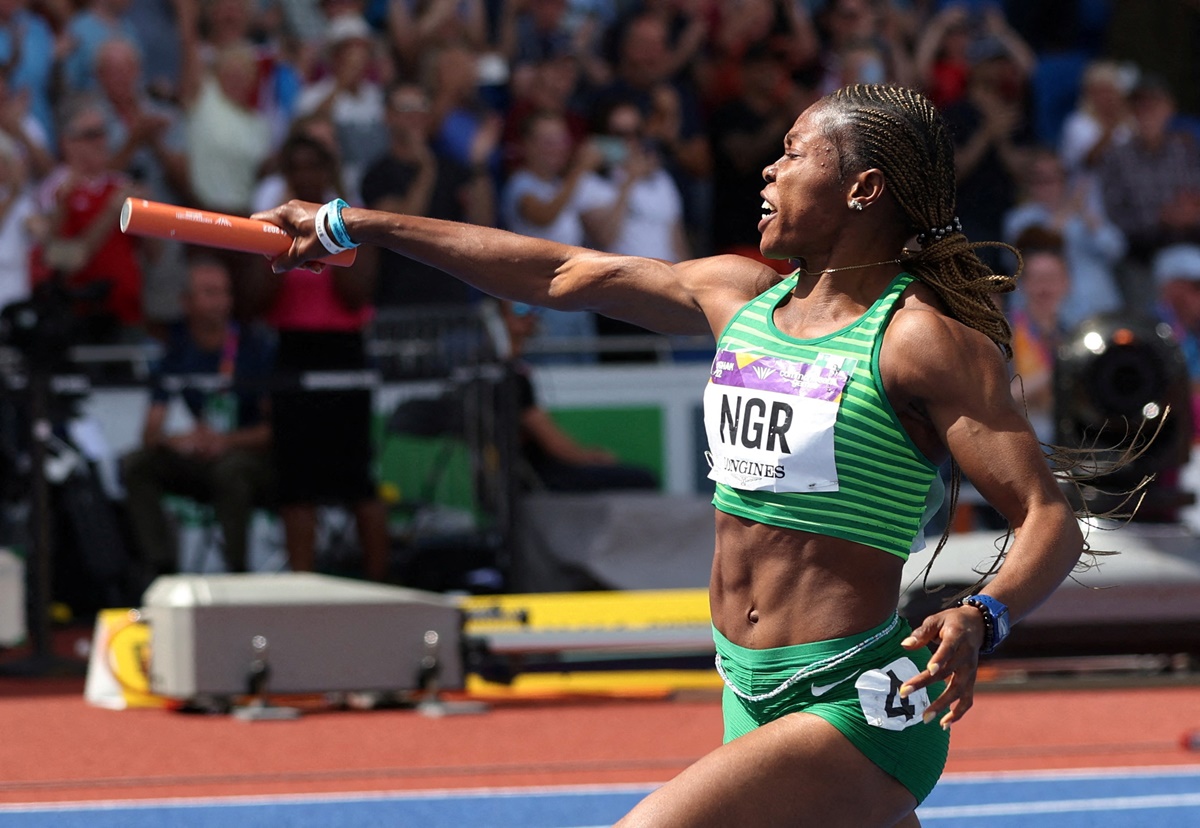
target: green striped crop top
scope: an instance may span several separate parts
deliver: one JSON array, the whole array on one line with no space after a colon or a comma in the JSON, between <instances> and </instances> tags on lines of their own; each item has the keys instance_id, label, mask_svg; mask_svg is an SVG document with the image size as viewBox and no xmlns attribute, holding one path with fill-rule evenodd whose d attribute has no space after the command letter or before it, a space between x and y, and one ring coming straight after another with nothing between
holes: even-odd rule
<instances>
[{"instance_id":1,"label":"green striped crop top","mask_svg":"<svg viewBox=\"0 0 1200 828\"><path fill-rule=\"evenodd\" d=\"M940 505L944 490L937 469L912 442L886 396L877 365L884 331L898 299L914 277L902 272L859 320L840 330L816 339L796 339L781 332L774 323L774 310L795 286L798 276L794 273L747 304L735 315L720 336L704 396L704 421L709 446L710 478L717 483L713 503L718 510L770 525L837 537L883 550L904 559L924 546L924 525Z\"/></svg>"}]
</instances>

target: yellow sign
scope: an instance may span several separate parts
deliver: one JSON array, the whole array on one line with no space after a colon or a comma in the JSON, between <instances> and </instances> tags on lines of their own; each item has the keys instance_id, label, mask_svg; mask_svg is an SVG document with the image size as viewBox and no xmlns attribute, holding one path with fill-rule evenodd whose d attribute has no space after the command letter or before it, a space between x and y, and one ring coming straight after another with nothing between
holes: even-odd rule
<instances>
[{"instance_id":1,"label":"yellow sign","mask_svg":"<svg viewBox=\"0 0 1200 828\"><path fill-rule=\"evenodd\" d=\"M149 688L150 628L141 621L140 613L133 609L106 609L98 613L93 637L85 686L85 699L93 705L114 709L165 707L170 701L151 693Z\"/></svg>"}]
</instances>

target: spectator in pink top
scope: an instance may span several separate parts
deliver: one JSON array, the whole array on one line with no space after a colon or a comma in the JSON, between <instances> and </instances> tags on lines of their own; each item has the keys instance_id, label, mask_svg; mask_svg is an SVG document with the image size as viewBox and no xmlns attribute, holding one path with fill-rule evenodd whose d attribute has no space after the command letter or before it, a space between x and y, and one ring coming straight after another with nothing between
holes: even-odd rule
<instances>
[{"instance_id":1,"label":"spectator in pink top","mask_svg":"<svg viewBox=\"0 0 1200 828\"><path fill-rule=\"evenodd\" d=\"M279 483L280 512L284 525L290 565L293 571L313 571L316 561L317 508L332 504L349 506L354 514L365 576L375 581L388 577L388 542L385 505L379 498L372 471L373 449L371 434L372 396L368 387L329 391L303 390L294 383L302 373L362 371L366 366L364 330L372 315L373 269L365 261L351 268L329 267L319 273L300 268L272 277L264 265L261 273L267 320L279 333L276 372L284 387L272 394L271 413L275 465ZM280 151L280 167L287 185L286 197L318 202L330 200L334 184L335 156L323 142L300 132L287 139Z\"/></svg>"}]
</instances>

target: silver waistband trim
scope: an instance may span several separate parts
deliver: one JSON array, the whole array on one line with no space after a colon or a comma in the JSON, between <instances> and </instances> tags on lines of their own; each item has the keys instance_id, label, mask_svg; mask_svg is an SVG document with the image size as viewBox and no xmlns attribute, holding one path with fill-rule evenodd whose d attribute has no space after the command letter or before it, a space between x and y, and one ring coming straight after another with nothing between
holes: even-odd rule
<instances>
[{"instance_id":1,"label":"silver waistband trim","mask_svg":"<svg viewBox=\"0 0 1200 828\"><path fill-rule=\"evenodd\" d=\"M741 699L751 702L761 702L775 697L801 680L833 668L877 643L895 630L900 620L898 615L893 615L890 622L886 627L870 637L840 653L827 657L802 668L769 692L753 695L744 692L733 683L724 670L720 653L716 654L715 663L716 669L726 686Z\"/></svg>"}]
</instances>

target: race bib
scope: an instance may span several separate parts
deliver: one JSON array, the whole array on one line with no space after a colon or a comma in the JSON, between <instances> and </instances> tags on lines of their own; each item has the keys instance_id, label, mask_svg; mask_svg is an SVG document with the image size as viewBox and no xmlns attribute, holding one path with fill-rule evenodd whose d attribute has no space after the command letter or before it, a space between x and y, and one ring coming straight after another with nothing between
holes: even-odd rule
<instances>
[{"instance_id":1,"label":"race bib","mask_svg":"<svg viewBox=\"0 0 1200 828\"><path fill-rule=\"evenodd\" d=\"M834 427L844 388L858 361L823 355L811 363L723 350L714 359L704 397L705 425L709 448L710 479L738 489L751 491L796 492L838 491L838 481L834 452Z\"/></svg>"},{"instance_id":2,"label":"race bib","mask_svg":"<svg viewBox=\"0 0 1200 828\"><path fill-rule=\"evenodd\" d=\"M908 657L902 657L879 669L867 671L860 675L855 684L866 721L870 725L893 731L902 731L909 727L923 723L922 716L929 704L927 689L919 688L905 698L900 697L899 691L902 684L917 675L920 671Z\"/></svg>"}]
</instances>

